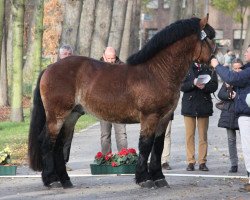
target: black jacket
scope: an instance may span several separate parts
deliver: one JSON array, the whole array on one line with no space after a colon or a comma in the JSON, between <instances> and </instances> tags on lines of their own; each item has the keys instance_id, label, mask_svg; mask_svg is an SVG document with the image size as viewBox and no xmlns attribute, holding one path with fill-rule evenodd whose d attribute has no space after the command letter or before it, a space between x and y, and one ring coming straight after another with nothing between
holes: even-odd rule
<instances>
[{"instance_id":1,"label":"black jacket","mask_svg":"<svg viewBox=\"0 0 250 200\"><path fill-rule=\"evenodd\" d=\"M202 66L199 70L195 64L192 64L189 71L184 80L181 87L181 91L184 92L182 99L182 105L181 114L185 116L196 117L207 117L212 115L213 111L213 105L211 97L211 93L215 92L217 90L218 86L218 81L216 72L208 68L203 66ZM194 80L194 79L198 77L198 75L204 75L202 74L207 74L211 76L211 80L206 84L204 89L200 89L193 84Z\"/></svg>"},{"instance_id":2,"label":"black jacket","mask_svg":"<svg viewBox=\"0 0 250 200\"><path fill-rule=\"evenodd\" d=\"M233 99L229 99L229 89L227 88L225 83L224 82L218 94L218 97L224 102L220 117L218 124L218 127L226 128L231 129L237 130L239 129L238 124L238 118L235 113L235 103Z\"/></svg>"}]
</instances>

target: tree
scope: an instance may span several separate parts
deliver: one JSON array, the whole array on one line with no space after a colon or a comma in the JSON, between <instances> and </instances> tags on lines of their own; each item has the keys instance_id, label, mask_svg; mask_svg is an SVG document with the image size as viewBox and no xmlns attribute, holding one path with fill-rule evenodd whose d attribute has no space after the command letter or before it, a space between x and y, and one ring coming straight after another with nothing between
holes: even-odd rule
<instances>
[{"instance_id":1,"label":"tree","mask_svg":"<svg viewBox=\"0 0 250 200\"><path fill-rule=\"evenodd\" d=\"M121 43L120 53L119 56L122 61L126 61L126 60L128 57L129 53L129 49L131 42L131 34L130 36L131 30L131 26L133 6L134 0L128 0L126 12L125 22L124 26L123 35Z\"/></svg>"},{"instance_id":2,"label":"tree","mask_svg":"<svg viewBox=\"0 0 250 200\"><path fill-rule=\"evenodd\" d=\"M169 23L172 23L180 19L181 19L181 12L180 12L182 8L182 0L171 0L170 3L170 10Z\"/></svg>"},{"instance_id":3,"label":"tree","mask_svg":"<svg viewBox=\"0 0 250 200\"><path fill-rule=\"evenodd\" d=\"M8 87L7 74L6 55L6 24L4 18L5 20L5 0L4 1L0 1L0 106L6 106L9 104L8 101Z\"/></svg>"},{"instance_id":4,"label":"tree","mask_svg":"<svg viewBox=\"0 0 250 200\"><path fill-rule=\"evenodd\" d=\"M8 83L7 72L6 49L6 24L4 23L3 31L4 31L2 43L2 49L0 65L0 106L7 106L9 105L8 96Z\"/></svg>"},{"instance_id":5,"label":"tree","mask_svg":"<svg viewBox=\"0 0 250 200\"><path fill-rule=\"evenodd\" d=\"M22 97L23 91L22 92L23 80L22 68L23 66L23 38L24 22L23 24L24 18L24 0L13 0L12 8L13 18L13 74L12 91L11 112L11 120L14 121L18 122L23 121Z\"/></svg>"},{"instance_id":6,"label":"tree","mask_svg":"<svg viewBox=\"0 0 250 200\"><path fill-rule=\"evenodd\" d=\"M122 38L122 34L123 34L125 18L126 14L127 4L127 0L117 0L115 1L114 1L112 17L111 27L109 35L108 44L108 46L111 46L115 48L118 56L120 54L120 50Z\"/></svg>"},{"instance_id":7,"label":"tree","mask_svg":"<svg viewBox=\"0 0 250 200\"><path fill-rule=\"evenodd\" d=\"M191 18L195 13L194 9L195 5L194 0L186 0L186 6L183 12L183 18Z\"/></svg>"},{"instance_id":8,"label":"tree","mask_svg":"<svg viewBox=\"0 0 250 200\"><path fill-rule=\"evenodd\" d=\"M112 10L113 4L113 0L99 0L97 4L97 6L95 12L96 19L95 20L94 31L92 39L91 50L90 56L97 59L101 57L103 53L105 47L107 46L108 42L109 33L111 22Z\"/></svg>"},{"instance_id":9,"label":"tree","mask_svg":"<svg viewBox=\"0 0 250 200\"><path fill-rule=\"evenodd\" d=\"M248 15L247 20L247 30L248 30L246 34L246 35L242 49L244 52L247 48L249 44L250 46L250 30L249 32L250 28L250 15Z\"/></svg>"},{"instance_id":10,"label":"tree","mask_svg":"<svg viewBox=\"0 0 250 200\"><path fill-rule=\"evenodd\" d=\"M141 0L134 0L133 3L132 17L131 28L131 36L130 34L131 40L129 50L130 55L138 51L139 50L140 38L139 38L141 14Z\"/></svg>"},{"instance_id":11,"label":"tree","mask_svg":"<svg viewBox=\"0 0 250 200\"><path fill-rule=\"evenodd\" d=\"M1 0L3 1L0 1L0 57L1 55L1 51L2 49L1 50L2 45L3 33L3 26L4 14L4 10L5 0ZM0 59L1 61L1 56Z\"/></svg>"},{"instance_id":12,"label":"tree","mask_svg":"<svg viewBox=\"0 0 250 200\"><path fill-rule=\"evenodd\" d=\"M23 72L24 82L31 84L32 80L33 77L28 75L32 74L34 57L33 51L34 53L34 44L35 46L34 39L35 19L36 9L36 5L37 1L31 0L26 0L25 3L25 7L26 8L24 19L26 16L26 21L24 29L27 31L23 34L25 35L24 42L24 49L25 61L23 69ZM25 51L25 46L26 48L26 54Z\"/></svg>"},{"instance_id":13,"label":"tree","mask_svg":"<svg viewBox=\"0 0 250 200\"><path fill-rule=\"evenodd\" d=\"M77 46L77 50L78 54L86 56L90 56L91 43L92 39L93 32L94 28L95 20L95 15L96 1L90 0L85 0L83 3L80 22L78 33Z\"/></svg>"},{"instance_id":14,"label":"tree","mask_svg":"<svg viewBox=\"0 0 250 200\"><path fill-rule=\"evenodd\" d=\"M36 0L36 7L35 18L34 37L34 50L33 55L34 53L33 59L34 57L33 64L34 68L33 69L33 88L32 92L34 90L37 79L41 71L42 59L42 49L43 31L43 26L44 0Z\"/></svg>"},{"instance_id":15,"label":"tree","mask_svg":"<svg viewBox=\"0 0 250 200\"><path fill-rule=\"evenodd\" d=\"M74 50L75 48L76 50L76 46L78 27L79 27L81 14L82 8L82 1L80 0L77 0L73 1L66 1L66 2L64 6L64 12L63 27L62 31L60 44L67 44L72 46Z\"/></svg>"},{"instance_id":16,"label":"tree","mask_svg":"<svg viewBox=\"0 0 250 200\"><path fill-rule=\"evenodd\" d=\"M218 9L229 15L232 15L235 20L241 24L241 28L240 41L242 41L243 29L244 19L247 8L250 6L250 4L249 0L230 0L232 1L224 0L212 0L212 5ZM242 54L242 42L240 42L240 58ZM249 30L250 27L248 27L247 31L248 30ZM246 41L244 42L250 42L248 41L244 40ZM248 33L246 34L250 34L250 33Z\"/></svg>"}]
</instances>

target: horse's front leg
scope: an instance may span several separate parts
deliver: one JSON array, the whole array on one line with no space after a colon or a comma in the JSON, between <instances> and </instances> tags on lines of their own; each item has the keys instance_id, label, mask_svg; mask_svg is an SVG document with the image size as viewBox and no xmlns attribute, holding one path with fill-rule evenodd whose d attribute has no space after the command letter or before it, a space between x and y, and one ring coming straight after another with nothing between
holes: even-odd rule
<instances>
[{"instance_id":1,"label":"horse's front leg","mask_svg":"<svg viewBox=\"0 0 250 200\"><path fill-rule=\"evenodd\" d=\"M135 177L136 183L140 185L141 187L145 187L150 188L155 187L155 185L148 171L148 164L147 164L150 152L151 152L154 141L156 128L158 124L159 120L159 116L157 114L143 115L142 113L141 118L141 128L139 142L139 156L136 168L136 172Z\"/></svg>"},{"instance_id":2,"label":"horse's front leg","mask_svg":"<svg viewBox=\"0 0 250 200\"><path fill-rule=\"evenodd\" d=\"M154 135L149 137L141 136L140 135L139 142L139 155L137 164L136 169L135 180L136 178L136 183L143 187L151 188L155 186L148 172L148 163L147 165L148 158L152 148L154 140Z\"/></svg>"},{"instance_id":3,"label":"horse's front leg","mask_svg":"<svg viewBox=\"0 0 250 200\"><path fill-rule=\"evenodd\" d=\"M154 141L153 147L152 147L150 163L149 168L149 173L152 178L152 179L157 187L170 187L165 179L165 177L162 172L161 159L164 146L164 141L166 128L169 122L169 120L168 120L164 122L161 122L158 126L156 135Z\"/></svg>"}]
</instances>

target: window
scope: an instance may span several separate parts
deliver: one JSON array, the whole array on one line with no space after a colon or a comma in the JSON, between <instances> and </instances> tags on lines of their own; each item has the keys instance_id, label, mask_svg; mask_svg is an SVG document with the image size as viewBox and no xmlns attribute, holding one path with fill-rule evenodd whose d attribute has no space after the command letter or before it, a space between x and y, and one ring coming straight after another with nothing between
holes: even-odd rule
<instances>
[{"instance_id":1,"label":"window","mask_svg":"<svg viewBox=\"0 0 250 200\"><path fill-rule=\"evenodd\" d=\"M157 9L158 7L158 0L150 0L146 6L148 8L153 9Z\"/></svg>"},{"instance_id":2,"label":"window","mask_svg":"<svg viewBox=\"0 0 250 200\"><path fill-rule=\"evenodd\" d=\"M215 38L216 40L219 39L223 39L223 33L224 35L223 30L215 30L216 34Z\"/></svg>"},{"instance_id":3,"label":"window","mask_svg":"<svg viewBox=\"0 0 250 200\"><path fill-rule=\"evenodd\" d=\"M242 36L242 40L240 39L241 31L242 30L234 30L233 39L233 47L234 49L238 49L239 51L240 47L240 43L243 44L246 34L246 30L243 30Z\"/></svg>"},{"instance_id":4,"label":"window","mask_svg":"<svg viewBox=\"0 0 250 200\"><path fill-rule=\"evenodd\" d=\"M146 41L150 40L157 32L157 29L147 29L146 32Z\"/></svg>"},{"instance_id":5,"label":"window","mask_svg":"<svg viewBox=\"0 0 250 200\"><path fill-rule=\"evenodd\" d=\"M164 0L164 6L163 4L164 9L166 9L170 8L170 4L171 4L170 0ZM186 8L186 0L182 0L182 8Z\"/></svg>"},{"instance_id":6,"label":"window","mask_svg":"<svg viewBox=\"0 0 250 200\"><path fill-rule=\"evenodd\" d=\"M153 20L153 16L149 14L144 14L143 20L144 19L145 21L149 21Z\"/></svg>"},{"instance_id":7,"label":"window","mask_svg":"<svg viewBox=\"0 0 250 200\"><path fill-rule=\"evenodd\" d=\"M241 30L234 30L234 39L240 39ZM243 30L242 39L245 39L246 34L246 30Z\"/></svg>"},{"instance_id":8,"label":"window","mask_svg":"<svg viewBox=\"0 0 250 200\"><path fill-rule=\"evenodd\" d=\"M164 0L164 5L162 6L166 9L170 8L170 0Z\"/></svg>"}]
</instances>

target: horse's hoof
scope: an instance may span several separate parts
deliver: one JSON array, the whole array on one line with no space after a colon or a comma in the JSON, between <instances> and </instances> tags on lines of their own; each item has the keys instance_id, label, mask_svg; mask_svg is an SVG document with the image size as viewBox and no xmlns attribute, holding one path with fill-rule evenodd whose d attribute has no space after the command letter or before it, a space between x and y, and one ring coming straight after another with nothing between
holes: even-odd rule
<instances>
[{"instance_id":1,"label":"horse's hoof","mask_svg":"<svg viewBox=\"0 0 250 200\"><path fill-rule=\"evenodd\" d=\"M65 181L63 184L62 182L62 186L64 189L73 188L74 187L71 181L69 180Z\"/></svg>"},{"instance_id":2,"label":"horse's hoof","mask_svg":"<svg viewBox=\"0 0 250 200\"><path fill-rule=\"evenodd\" d=\"M51 188L58 188L62 187L62 184L60 182L54 181L56 182L53 182L49 184L45 184L46 187L50 189Z\"/></svg>"},{"instance_id":3,"label":"horse's hoof","mask_svg":"<svg viewBox=\"0 0 250 200\"><path fill-rule=\"evenodd\" d=\"M155 188L155 184L154 181L150 180L146 180L148 181L145 181L138 184L143 188L147 188L152 189L150 188Z\"/></svg>"},{"instance_id":4,"label":"horse's hoof","mask_svg":"<svg viewBox=\"0 0 250 200\"><path fill-rule=\"evenodd\" d=\"M159 188L164 187L170 188L170 187L166 180L164 179L160 179L155 181L154 182L155 186Z\"/></svg>"}]
</instances>

